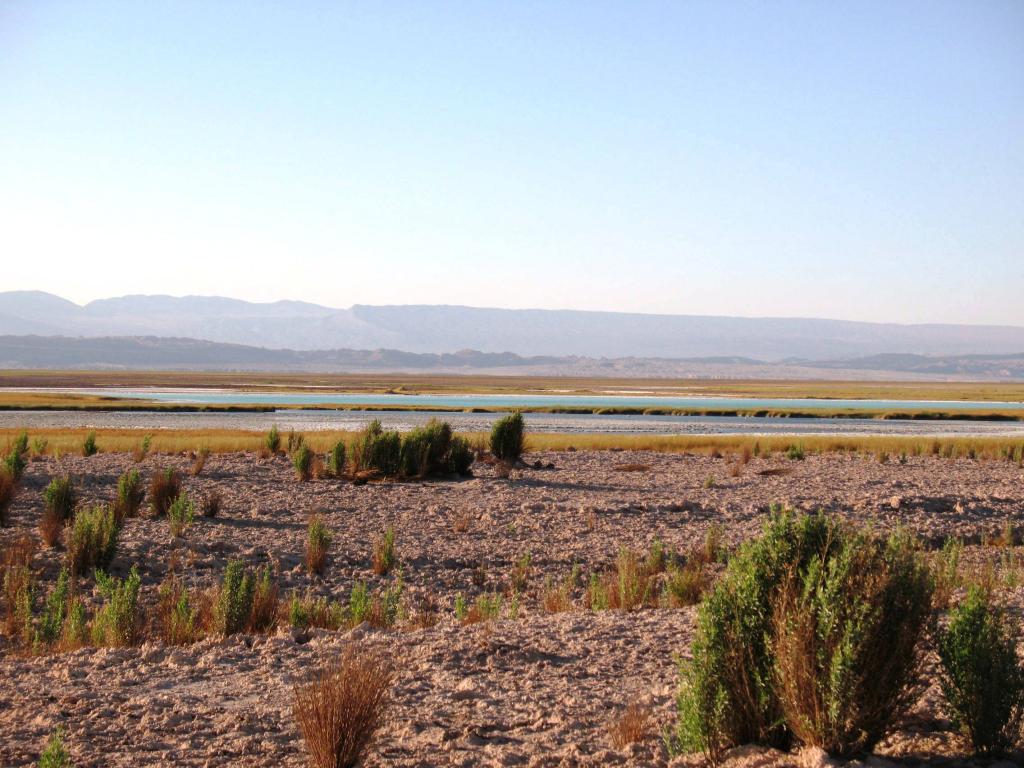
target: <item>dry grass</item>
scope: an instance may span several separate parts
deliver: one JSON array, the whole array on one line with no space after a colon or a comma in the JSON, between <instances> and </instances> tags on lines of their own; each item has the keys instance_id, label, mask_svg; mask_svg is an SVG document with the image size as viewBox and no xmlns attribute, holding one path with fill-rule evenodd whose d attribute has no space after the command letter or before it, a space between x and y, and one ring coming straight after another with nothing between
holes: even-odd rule
<instances>
[{"instance_id":1,"label":"dry grass","mask_svg":"<svg viewBox=\"0 0 1024 768\"><path fill-rule=\"evenodd\" d=\"M174 469L167 469L154 475L150 482L149 493L150 504L153 514L159 517L166 516L173 502L181 493L181 481Z\"/></svg>"},{"instance_id":2,"label":"dry grass","mask_svg":"<svg viewBox=\"0 0 1024 768\"><path fill-rule=\"evenodd\" d=\"M11 473L4 468L0 468L0 528L7 525L9 509L17 492L18 486L17 481Z\"/></svg>"},{"instance_id":3,"label":"dry grass","mask_svg":"<svg viewBox=\"0 0 1024 768\"><path fill-rule=\"evenodd\" d=\"M204 517L213 518L217 516L221 510L223 501L221 492L216 489L212 489L203 496L201 504L202 513Z\"/></svg>"},{"instance_id":4,"label":"dry grass","mask_svg":"<svg viewBox=\"0 0 1024 768\"><path fill-rule=\"evenodd\" d=\"M350 644L340 659L323 667L308 681L295 687L293 711L313 768L346 768L356 765L364 755L376 732L383 723L390 700L390 691L394 674L391 660L376 652Z\"/></svg>"},{"instance_id":5,"label":"dry grass","mask_svg":"<svg viewBox=\"0 0 1024 768\"><path fill-rule=\"evenodd\" d=\"M628 463L626 464L620 464L613 467L614 470L620 472L636 472L641 473L650 471L651 467L650 465L638 463Z\"/></svg>"},{"instance_id":6,"label":"dry grass","mask_svg":"<svg viewBox=\"0 0 1024 768\"><path fill-rule=\"evenodd\" d=\"M209 448L203 448L197 453L195 455L190 466L189 472L191 476L198 477L202 472L204 468L210 452Z\"/></svg>"},{"instance_id":7,"label":"dry grass","mask_svg":"<svg viewBox=\"0 0 1024 768\"><path fill-rule=\"evenodd\" d=\"M647 739L652 731L651 714L649 709L636 703L631 703L611 725L609 729L609 735L614 748L622 750L632 744L641 742Z\"/></svg>"},{"instance_id":8,"label":"dry grass","mask_svg":"<svg viewBox=\"0 0 1024 768\"><path fill-rule=\"evenodd\" d=\"M54 509L48 506L44 508L40 518L39 529L41 539L46 546L52 548L58 547L61 542L61 536L63 528L63 521L59 513Z\"/></svg>"},{"instance_id":9,"label":"dry grass","mask_svg":"<svg viewBox=\"0 0 1024 768\"><path fill-rule=\"evenodd\" d=\"M785 451L792 443L792 438L784 436L578 434L531 433L529 441L530 451L601 450L644 450L667 453L721 454L734 453L765 456ZM898 456L905 453L909 456L938 455L952 460L970 458L1003 460L1021 449L1022 440L1001 437L953 438L928 438L905 436L809 436L800 438L807 454L834 452L852 452L872 454L881 451ZM200 442L213 453L244 452L261 453L262 433L242 430L153 430L151 450L160 453L186 453ZM45 429L32 434L49 442L49 452L78 453L87 429ZM95 430L105 452L132 453L138 446L138 431L127 429ZM317 453L326 452L340 440L351 443L356 433L335 430L310 433L304 440ZM13 440L20 428L0 429L0 442ZM478 433L466 433L466 437L472 441L481 437Z\"/></svg>"},{"instance_id":10,"label":"dry grass","mask_svg":"<svg viewBox=\"0 0 1024 768\"><path fill-rule=\"evenodd\" d=\"M13 637L20 637L26 629L25 622L30 618L25 615L21 601L32 583L32 576L30 568L35 552L35 544L29 536L22 536L6 546L0 559L0 586L3 590L4 628L6 635Z\"/></svg>"}]
</instances>

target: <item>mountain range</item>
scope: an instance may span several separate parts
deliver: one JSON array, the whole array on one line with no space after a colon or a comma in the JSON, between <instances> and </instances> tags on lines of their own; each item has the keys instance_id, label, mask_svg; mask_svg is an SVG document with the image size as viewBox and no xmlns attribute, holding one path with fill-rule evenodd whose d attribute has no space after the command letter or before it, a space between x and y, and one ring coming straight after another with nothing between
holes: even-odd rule
<instances>
[{"instance_id":1,"label":"mountain range","mask_svg":"<svg viewBox=\"0 0 1024 768\"><path fill-rule=\"evenodd\" d=\"M400 350L405 353L440 354L463 350L531 357L636 358L652 359L743 358L756 362L781 362L788 365L806 361L835 363L880 355L953 356L1003 356L1024 353L1024 327L941 324L912 325L801 318L753 318L554 310L478 308L446 305L354 306L342 309L295 301L256 303L220 297L122 296L79 305L52 294L35 291L0 291L0 335L19 336L178 338L299 352L318 350Z\"/></svg>"}]
</instances>

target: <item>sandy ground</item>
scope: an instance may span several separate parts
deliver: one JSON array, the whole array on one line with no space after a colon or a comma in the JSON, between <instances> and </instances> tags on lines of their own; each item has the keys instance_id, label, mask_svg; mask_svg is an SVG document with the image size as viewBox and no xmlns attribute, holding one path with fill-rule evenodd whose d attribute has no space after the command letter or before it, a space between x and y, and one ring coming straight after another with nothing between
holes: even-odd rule
<instances>
[{"instance_id":1,"label":"sandy ground","mask_svg":"<svg viewBox=\"0 0 1024 768\"><path fill-rule=\"evenodd\" d=\"M913 457L904 465L851 456L809 456L804 462L756 458L732 478L725 459L654 454L578 452L530 456L556 468L517 471L507 480L478 465L476 477L463 481L353 485L334 480L297 483L285 458L261 461L251 455L211 456L200 478L184 477L187 490L196 496L217 487L224 495L224 509L217 519L200 518L176 545L164 520L138 518L127 521L112 571L122 576L135 563L143 574L145 599L151 602L172 558L184 564L184 577L195 586L218 581L228 558L275 566L283 593L296 588L343 600L356 579L377 587L391 580L371 573L371 543L389 524L395 527L407 598L414 606L430 601L441 613L441 622L428 629L320 631L299 638L285 628L269 636L241 636L170 649L155 641L132 649L85 649L49 657L23 657L0 645L0 766L32 765L53 727L63 723L78 766L197 765L303 765L306 759L291 714L291 684L357 637L390 653L398 672L391 717L367 760L369 765L666 765L659 732L672 721L676 677L674 655L688 653L695 609L545 614L537 603L545 578L560 579L577 563L585 574L608 566L621 546L644 550L656 536L681 553L701 542L710 524L720 524L731 545L756 534L771 503L834 511L884 526L904 524L932 542L954 534L976 541L1010 521L1024 522L1024 470L1011 463ZM31 462L0 545L35 529L42 506L42 489L53 475L71 472L86 502L112 499L118 475L133 464L125 454ZM882 745L870 762L897 758L906 763L953 759L964 752L931 688L912 721ZM453 597L506 588L515 562L528 552L533 563L519 618L463 627L452 616ZM309 577L302 565L306 523L313 512L321 513L336 536L324 577ZM653 713L649 738L622 750L613 749L608 730L625 706L638 701ZM824 765L822 757L807 752L789 755L744 748L730 759L735 765ZM185 456L150 456L139 466L146 477L166 466L188 467ZM53 581L61 553L43 550L34 559L43 579ZM645 472L616 471L623 464L646 464ZM968 557L985 558L992 548L973 547ZM1020 586L1009 597L1018 609L1024 602ZM786 474L758 474L777 467Z\"/></svg>"}]
</instances>

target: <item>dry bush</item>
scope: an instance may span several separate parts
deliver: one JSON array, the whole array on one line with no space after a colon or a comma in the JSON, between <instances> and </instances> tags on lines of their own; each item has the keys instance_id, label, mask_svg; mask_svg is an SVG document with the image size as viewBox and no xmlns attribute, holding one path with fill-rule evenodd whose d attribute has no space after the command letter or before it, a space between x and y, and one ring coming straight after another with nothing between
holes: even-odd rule
<instances>
[{"instance_id":1,"label":"dry bush","mask_svg":"<svg viewBox=\"0 0 1024 768\"><path fill-rule=\"evenodd\" d=\"M556 585L550 578L546 579L544 588L541 594L541 606L546 613L558 613L572 610L572 596L578 577L578 569L574 568L573 572L566 577L561 583Z\"/></svg>"},{"instance_id":2,"label":"dry bush","mask_svg":"<svg viewBox=\"0 0 1024 768\"><path fill-rule=\"evenodd\" d=\"M213 518L219 514L222 506L222 494L218 489L212 489L203 496L202 503L202 513L204 517Z\"/></svg>"},{"instance_id":3,"label":"dry bush","mask_svg":"<svg viewBox=\"0 0 1024 768\"><path fill-rule=\"evenodd\" d=\"M752 457L752 451L750 447L745 445L741 451L739 460L742 465L747 465L751 461Z\"/></svg>"},{"instance_id":4,"label":"dry bush","mask_svg":"<svg viewBox=\"0 0 1024 768\"><path fill-rule=\"evenodd\" d=\"M168 512L172 503L182 493L181 482L176 472L171 467L153 476L150 483L149 494L151 508L155 516L165 516Z\"/></svg>"},{"instance_id":5,"label":"dry bush","mask_svg":"<svg viewBox=\"0 0 1024 768\"><path fill-rule=\"evenodd\" d=\"M742 465L739 461L729 464L728 467L727 473L730 477L735 478L741 476L742 472Z\"/></svg>"},{"instance_id":6,"label":"dry bush","mask_svg":"<svg viewBox=\"0 0 1024 768\"><path fill-rule=\"evenodd\" d=\"M32 580L30 567L35 551L35 544L29 536L23 536L8 545L0 558L0 585L3 589L4 629L7 635L13 637L22 637L27 629L26 621L30 621L31 605L25 606L26 599L30 596Z\"/></svg>"},{"instance_id":7,"label":"dry bush","mask_svg":"<svg viewBox=\"0 0 1024 768\"><path fill-rule=\"evenodd\" d=\"M4 467L0 467L0 527L6 527L8 520L8 510L16 494L18 486L17 480L11 472Z\"/></svg>"},{"instance_id":8,"label":"dry bush","mask_svg":"<svg viewBox=\"0 0 1024 768\"><path fill-rule=\"evenodd\" d=\"M613 466L613 471L624 472L647 472L651 470L651 466L646 464L636 463L627 463Z\"/></svg>"},{"instance_id":9,"label":"dry bush","mask_svg":"<svg viewBox=\"0 0 1024 768\"><path fill-rule=\"evenodd\" d=\"M190 466L190 475L197 478L202 472L205 466L206 461L210 453L209 448L202 448L194 457Z\"/></svg>"},{"instance_id":10,"label":"dry bush","mask_svg":"<svg viewBox=\"0 0 1024 768\"><path fill-rule=\"evenodd\" d=\"M390 690L394 675L391 660L377 652L350 645L340 659L323 667L306 682L295 687L293 712L314 768L346 768L357 765L384 719L390 700Z\"/></svg>"},{"instance_id":11,"label":"dry bush","mask_svg":"<svg viewBox=\"0 0 1024 768\"><path fill-rule=\"evenodd\" d=\"M472 519L468 513L463 512L456 514L452 521L452 530L457 533L464 533L468 531Z\"/></svg>"},{"instance_id":12,"label":"dry bush","mask_svg":"<svg viewBox=\"0 0 1024 768\"><path fill-rule=\"evenodd\" d=\"M631 703L612 724L609 729L609 733L612 744L617 749L624 749L634 743L642 742L648 738L651 732L651 714L649 709L636 703Z\"/></svg>"},{"instance_id":13,"label":"dry bush","mask_svg":"<svg viewBox=\"0 0 1024 768\"><path fill-rule=\"evenodd\" d=\"M46 507L43 512L40 518L39 527L40 536L43 542L48 547L53 548L60 547L63 528L63 522L59 513L54 508Z\"/></svg>"}]
</instances>

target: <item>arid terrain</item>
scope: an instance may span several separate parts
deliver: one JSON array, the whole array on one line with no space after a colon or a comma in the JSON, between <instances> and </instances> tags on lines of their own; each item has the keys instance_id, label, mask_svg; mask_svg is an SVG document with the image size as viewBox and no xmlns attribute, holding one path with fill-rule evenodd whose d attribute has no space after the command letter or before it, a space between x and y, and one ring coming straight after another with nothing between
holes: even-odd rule
<instances>
[{"instance_id":1,"label":"arid terrain","mask_svg":"<svg viewBox=\"0 0 1024 768\"><path fill-rule=\"evenodd\" d=\"M528 454L531 466L503 476L480 462L465 480L355 484L328 478L299 483L287 457L259 458L254 453L212 454L198 477L189 476L187 455L150 455L137 465L128 453L39 458L28 465L0 545L37 533L44 487L53 477L70 474L84 503L111 501L120 474L136 466L146 479L168 466L180 470L186 491L197 500L217 488L224 507L216 518L198 517L180 539L172 540L167 520L144 515L126 520L111 571L120 577L138 565L146 606L155 605L159 586L172 566L196 590L218 584L229 559L272 568L284 601L293 590L345 601L356 581L378 590L395 584L397 573L377 577L370 566L373 541L393 525L407 618L391 629L293 630L285 617L276 630L169 647L154 637L132 648L84 648L60 654L28 655L0 637L0 766L32 765L55 727L63 724L76 766L300 766L307 762L291 712L293 684L355 639L388 652L397 670L392 706L367 765L446 766L667 765L660 732L673 722L677 656L687 655L697 610L693 607L592 611L583 604L588 576L611 567L622 547L645 554L656 539L678 554L699 548L713 528L730 548L758 533L771 504L837 513L884 527L907 526L933 548L952 535L965 539L964 568L998 564L1003 595L1020 617L1024 593L1018 579L1020 548L990 546L1008 522L1024 524L1024 470L1016 462L914 456L882 463L874 455L826 454L795 461L777 454L740 463L733 458L636 452L578 451ZM900 728L865 763L957 761L966 753L932 685ZM307 524L319 512L334 536L323 577L309 575L303 563ZM457 594L472 602L479 593L505 595L501 618L465 625L454 617ZM729 762L749 766L827 764L818 755L740 748ZM645 738L618 748L609 733L630 703L650 712ZM40 547L32 563L45 589L56 579L63 553ZM578 568L568 611L545 611L544 594L572 574ZM510 592L517 581L522 585L515 619ZM697 755L671 764L699 764Z\"/></svg>"}]
</instances>

